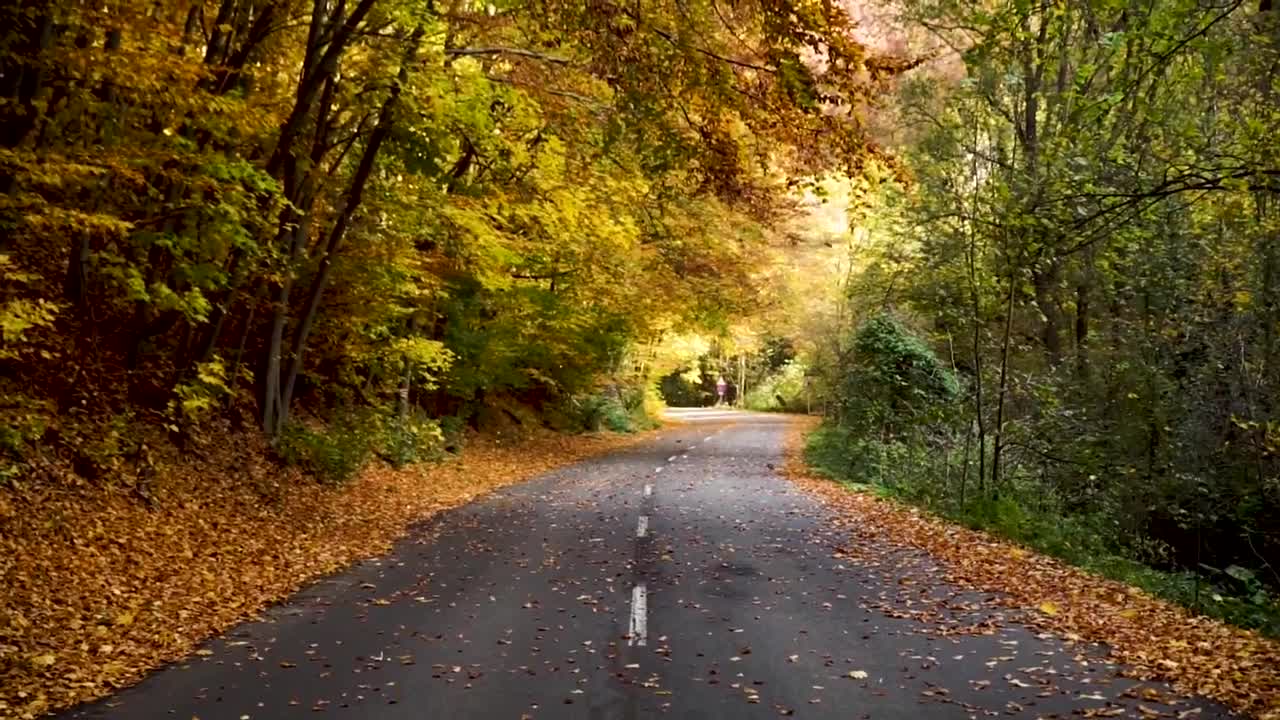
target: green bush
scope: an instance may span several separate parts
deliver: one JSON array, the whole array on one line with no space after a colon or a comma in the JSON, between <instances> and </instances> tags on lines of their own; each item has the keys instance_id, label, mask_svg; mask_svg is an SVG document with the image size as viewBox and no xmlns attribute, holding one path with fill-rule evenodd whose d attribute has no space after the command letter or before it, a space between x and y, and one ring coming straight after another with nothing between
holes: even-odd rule
<instances>
[{"instance_id":1,"label":"green bush","mask_svg":"<svg viewBox=\"0 0 1280 720\"><path fill-rule=\"evenodd\" d=\"M746 407L752 410L761 411L803 412L807 411L805 376L807 366L795 360L789 360L775 372L766 377L763 381L748 389L745 398Z\"/></svg>"},{"instance_id":2,"label":"green bush","mask_svg":"<svg viewBox=\"0 0 1280 720\"><path fill-rule=\"evenodd\" d=\"M448 415L438 420L442 437L442 450L446 452L459 453L465 444L467 424L464 418L458 415Z\"/></svg>"},{"instance_id":3,"label":"green bush","mask_svg":"<svg viewBox=\"0 0 1280 720\"><path fill-rule=\"evenodd\" d=\"M389 463L398 468L419 462L437 460L442 457L446 443L445 436L440 423L427 417L419 411L414 411L404 418L395 418L386 423L385 429L381 434L381 454Z\"/></svg>"},{"instance_id":4,"label":"green bush","mask_svg":"<svg viewBox=\"0 0 1280 720\"><path fill-rule=\"evenodd\" d=\"M613 388L604 392L573 398L570 403L572 410L570 414L579 430L593 432L604 430L620 433L632 433L655 426L648 409L653 400L642 386Z\"/></svg>"},{"instance_id":5,"label":"green bush","mask_svg":"<svg viewBox=\"0 0 1280 720\"><path fill-rule=\"evenodd\" d=\"M277 451L285 463L302 468L327 483L338 484L352 480L363 468L379 443L382 434L373 413L350 413L340 415L322 429L314 429L301 422L293 421L286 426L277 441Z\"/></svg>"},{"instance_id":6,"label":"green bush","mask_svg":"<svg viewBox=\"0 0 1280 720\"><path fill-rule=\"evenodd\" d=\"M694 407L709 406L715 403L717 397L714 388L714 378L708 379L701 372L700 367L684 367L659 379L659 389L662 399L668 404L675 407Z\"/></svg>"},{"instance_id":7,"label":"green bush","mask_svg":"<svg viewBox=\"0 0 1280 720\"><path fill-rule=\"evenodd\" d=\"M959 381L951 370L943 366L926 343L890 315L882 314L864 323L855 333L852 351L847 362L837 371L840 379L835 406L841 421L882 439L920 427L938 423L951 411L960 391Z\"/></svg>"},{"instance_id":8,"label":"green bush","mask_svg":"<svg viewBox=\"0 0 1280 720\"><path fill-rule=\"evenodd\" d=\"M960 524L1003 537L1101 575L1140 587L1152 594L1238 625L1280 637L1280 605L1254 573L1237 565L1221 570L1205 566L1200 572L1159 570L1141 561L1157 551L1135 547L1134 539L1121 531L1113 516L1102 510L1087 513L1069 512L1062 501L1039 486L1034 478L1013 476L1000 493L979 493L971 486L962 504L955 470L962 462L922 443L882 442L862 437L856 430L827 423L808 435L804 460L819 474L856 489L875 488L884 494L927 509Z\"/></svg>"},{"instance_id":9,"label":"green bush","mask_svg":"<svg viewBox=\"0 0 1280 720\"><path fill-rule=\"evenodd\" d=\"M443 454L446 442L441 423L416 410L404 418L384 412L367 411L339 413L325 426L316 428L300 422L289 423L277 442L277 452L287 464L301 467L327 483L341 483L354 479L375 454L397 468L420 462L438 460Z\"/></svg>"},{"instance_id":10,"label":"green bush","mask_svg":"<svg viewBox=\"0 0 1280 720\"><path fill-rule=\"evenodd\" d=\"M579 421L583 429L590 431L597 431L605 429L615 432L632 432L630 414L621 402L615 398L601 395L590 395L578 400L578 413Z\"/></svg>"}]
</instances>

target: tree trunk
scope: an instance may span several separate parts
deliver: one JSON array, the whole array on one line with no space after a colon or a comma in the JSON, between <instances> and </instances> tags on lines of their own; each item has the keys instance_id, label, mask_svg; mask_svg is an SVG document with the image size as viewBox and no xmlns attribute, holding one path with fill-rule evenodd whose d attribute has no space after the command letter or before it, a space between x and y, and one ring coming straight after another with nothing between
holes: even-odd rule
<instances>
[{"instance_id":1,"label":"tree trunk","mask_svg":"<svg viewBox=\"0 0 1280 720\"><path fill-rule=\"evenodd\" d=\"M276 176L295 153L294 147L301 135L328 78L337 72L338 62L365 17L377 0L361 0L345 20L340 16L330 19L324 14L325 0L315 0L311 34L325 48L321 54L319 47L308 47L304 64L295 94L294 106L282 127L274 150L266 166L267 173Z\"/></svg>"},{"instance_id":2,"label":"tree trunk","mask_svg":"<svg viewBox=\"0 0 1280 720\"><path fill-rule=\"evenodd\" d=\"M276 433L288 419L289 407L302 363L305 346L319 309L321 299L331 271L334 256L344 240L362 200L365 189L381 147L391 132L403 87L408 81L409 69L424 31L420 26L410 36L398 77L380 111L378 121L367 143L351 182L346 199L322 250L318 268L311 285L301 318L293 339L290 361L278 402L279 406L275 415L275 429L268 428L268 432ZM279 356L275 365L275 383L279 383Z\"/></svg>"},{"instance_id":3,"label":"tree trunk","mask_svg":"<svg viewBox=\"0 0 1280 720\"><path fill-rule=\"evenodd\" d=\"M86 268L91 252L91 239L90 232L85 228L72 233L72 238L64 286L64 294L65 298L79 308L84 302L87 295L87 272Z\"/></svg>"},{"instance_id":4,"label":"tree trunk","mask_svg":"<svg viewBox=\"0 0 1280 720\"><path fill-rule=\"evenodd\" d=\"M252 331L253 322L261 296L261 291L255 296L249 306L236 350L227 374L227 409L231 410L235 399L235 387L237 383L239 371L249 336Z\"/></svg>"},{"instance_id":5,"label":"tree trunk","mask_svg":"<svg viewBox=\"0 0 1280 720\"><path fill-rule=\"evenodd\" d=\"M402 372L400 387L397 394L397 413L400 426L403 430L409 418L410 398L412 387L412 377L414 366L412 361L409 357L405 357ZM409 335L413 334L417 323L411 317L408 327Z\"/></svg>"},{"instance_id":6,"label":"tree trunk","mask_svg":"<svg viewBox=\"0 0 1280 720\"><path fill-rule=\"evenodd\" d=\"M1059 278L1060 264L1057 259L1053 259L1042 269L1038 268L1032 273L1037 305L1043 315L1042 340L1049 364L1054 367L1060 364L1063 354L1062 347L1060 310L1057 298L1057 285Z\"/></svg>"},{"instance_id":7,"label":"tree trunk","mask_svg":"<svg viewBox=\"0 0 1280 720\"><path fill-rule=\"evenodd\" d=\"M1075 285L1075 371L1081 380L1087 380L1089 376L1089 285L1087 281L1083 281Z\"/></svg>"},{"instance_id":8,"label":"tree trunk","mask_svg":"<svg viewBox=\"0 0 1280 720\"><path fill-rule=\"evenodd\" d=\"M0 97L13 99L13 105L6 110L0 124L0 147L17 147L34 128L40 116L35 101L43 88L45 75L43 55L52 48L54 37L54 18L51 3L46 0L20 3L14 15L29 22L22 24L16 35L15 47L11 48L0 61Z\"/></svg>"},{"instance_id":9,"label":"tree trunk","mask_svg":"<svg viewBox=\"0 0 1280 720\"><path fill-rule=\"evenodd\" d=\"M977 431L979 474L978 472L979 492L984 490L986 470L985 456L986 440L986 430L983 395L984 384L981 339L982 324L980 310L980 301L976 270L977 236L970 228L970 241L967 253L967 259L972 309L972 348L974 367L974 408Z\"/></svg>"},{"instance_id":10,"label":"tree trunk","mask_svg":"<svg viewBox=\"0 0 1280 720\"><path fill-rule=\"evenodd\" d=\"M1005 401L1007 393L1008 363L1010 354L1013 308L1016 284L1014 275L1011 271L1009 279L1009 288L1006 306L1006 320L1002 344L1001 359L996 416L991 475L991 482L994 491L998 491L1001 475L1001 460L1004 442L1003 434Z\"/></svg>"},{"instance_id":11,"label":"tree trunk","mask_svg":"<svg viewBox=\"0 0 1280 720\"><path fill-rule=\"evenodd\" d=\"M292 269L301 255L309 229L311 212L306 212L292 232L284 229L283 234L290 239L288 261L289 269L276 285L272 302L272 318L268 339L266 360L262 376L261 407L263 430L273 436L277 435L286 421L281 410L281 393L280 374L285 326L288 318L290 297L293 284Z\"/></svg>"}]
</instances>

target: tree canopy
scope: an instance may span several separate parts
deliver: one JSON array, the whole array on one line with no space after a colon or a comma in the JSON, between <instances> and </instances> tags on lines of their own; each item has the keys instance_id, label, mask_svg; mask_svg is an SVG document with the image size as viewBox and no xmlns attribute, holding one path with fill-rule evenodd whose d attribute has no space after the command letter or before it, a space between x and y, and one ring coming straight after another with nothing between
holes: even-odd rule
<instances>
[{"instance_id":1,"label":"tree canopy","mask_svg":"<svg viewBox=\"0 0 1280 720\"><path fill-rule=\"evenodd\" d=\"M902 29L932 50L930 63L900 82L891 116L902 172L879 181L865 172L850 274L844 287L842 325L826 327L834 348L822 363L835 401L860 397L840 380L860 372L858 326L884 312L895 313L931 344L961 379L963 397L909 437L895 436L891 469L937 507L969 516L986 512L1018 517L1002 528L1074 559L1115 555L1189 576L1164 590L1187 603L1276 631L1273 589L1280 583L1280 472L1277 437L1280 390L1280 285L1276 207L1280 116L1273 74L1280 58L1280 19L1272 4L1104 1L959 3L943 1L906 4L898 10Z\"/></svg>"},{"instance_id":2,"label":"tree canopy","mask_svg":"<svg viewBox=\"0 0 1280 720\"><path fill-rule=\"evenodd\" d=\"M252 417L272 437L284 430L301 399L311 406L412 404L435 416L471 413L489 397L517 394L524 403L559 402L634 364L634 349L671 328L720 327L759 292L757 254L771 241L770 224L789 210L788 183L832 168L854 171L880 152L865 131L863 109L909 61L868 51L841 7L822 2L488 2L376 0L230 0L100 5L36 0L6 6L0 46L0 189L3 193L0 304L11 448L43 438L52 414L143 412L181 433L209 416Z\"/></svg>"}]
</instances>

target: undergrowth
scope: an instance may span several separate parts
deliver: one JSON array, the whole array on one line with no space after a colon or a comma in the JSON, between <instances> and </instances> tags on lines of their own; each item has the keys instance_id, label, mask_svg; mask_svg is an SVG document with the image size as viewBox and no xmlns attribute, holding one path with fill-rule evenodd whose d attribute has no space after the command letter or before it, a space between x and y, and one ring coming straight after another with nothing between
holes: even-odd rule
<instances>
[{"instance_id":1,"label":"undergrowth","mask_svg":"<svg viewBox=\"0 0 1280 720\"><path fill-rule=\"evenodd\" d=\"M412 412L403 417L371 411L338 413L326 423L292 422L286 426L276 444L278 455L287 464L301 467L324 482L337 484L353 480L373 457L378 457L397 468L420 462L437 460L442 457L446 447L446 437L440 423L419 412Z\"/></svg>"},{"instance_id":2,"label":"undergrowth","mask_svg":"<svg viewBox=\"0 0 1280 720\"><path fill-rule=\"evenodd\" d=\"M828 424L816 429L807 437L804 458L811 470L854 491L872 492L925 509L969 528L986 531L1103 576L1141 588L1151 594L1209 616L1280 638L1280 605L1259 580L1243 568L1166 569L1155 567L1147 560L1154 555L1133 538L1119 538L1114 524L1100 513L1074 514L1065 511L1049 496L1018 492L1015 487L998 494L969 487L965 493L955 492L960 478L943 476L943 461L932 448L860 439Z\"/></svg>"},{"instance_id":3,"label":"undergrowth","mask_svg":"<svg viewBox=\"0 0 1280 720\"><path fill-rule=\"evenodd\" d=\"M594 432L605 430L617 433L633 433L657 427L653 417L652 399L642 387L624 387L574 398L570 404L569 415L579 431Z\"/></svg>"}]
</instances>

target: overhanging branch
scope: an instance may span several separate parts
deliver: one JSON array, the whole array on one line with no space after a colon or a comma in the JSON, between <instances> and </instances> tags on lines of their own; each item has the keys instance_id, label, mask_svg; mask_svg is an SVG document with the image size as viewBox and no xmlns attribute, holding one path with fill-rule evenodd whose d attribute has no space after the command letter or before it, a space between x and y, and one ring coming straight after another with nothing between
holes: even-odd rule
<instances>
[{"instance_id":1,"label":"overhanging branch","mask_svg":"<svg viewBox=\"0 0 1280 720\"><path fill-rule=\"evenodd\" d=\"M504 55L528 58L558 64L567 65L572 63L571 59L521 48L499 47L470 47L468 48L451 48L445 49L444 54L451 56L471 56Z\"/></svg>"}]
</instances>

